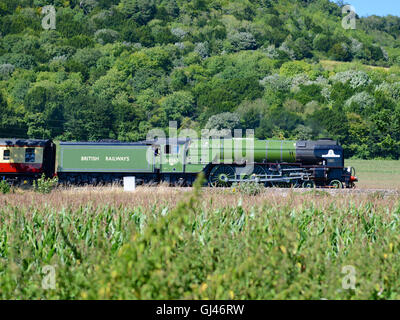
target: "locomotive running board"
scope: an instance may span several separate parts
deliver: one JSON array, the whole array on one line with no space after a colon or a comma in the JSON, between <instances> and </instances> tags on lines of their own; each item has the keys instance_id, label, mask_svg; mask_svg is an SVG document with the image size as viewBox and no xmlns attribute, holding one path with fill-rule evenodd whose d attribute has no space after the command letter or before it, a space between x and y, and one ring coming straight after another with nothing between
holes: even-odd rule
<instances>
[{"instance_id":1,"label":"locomotive running board","mask_svg":"<svg viewBox=\"0 0 400 320\"><path fill-rule=\"evenodd\" d=\"M236 179L238 178L232 179L228 179L227 182L289 182L293 180L297 180L302 179L300 180L306 181L310 180L310 176L308 175L300 175L302 176L282 177L280 176L276 178L260 178L256 177L251 179Z\"/></svg>"}]
</instances>

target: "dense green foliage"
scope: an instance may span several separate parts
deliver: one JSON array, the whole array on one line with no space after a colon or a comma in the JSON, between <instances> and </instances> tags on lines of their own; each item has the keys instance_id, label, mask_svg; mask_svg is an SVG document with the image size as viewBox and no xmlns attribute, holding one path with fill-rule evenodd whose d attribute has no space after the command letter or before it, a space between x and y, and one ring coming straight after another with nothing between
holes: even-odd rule
<instances>
[{"instance_id":1,"label":"dense green foliage","mask_svg":"<svg viewBox=\"0 0 400 320\"><path fill-rule=\"evenodd\" d=\"M34 191L39 193L46 194L50 193L57 185L58 183L58 179L57 177L51 178L53 179L47 178L46 178L44 174L38 179L33 181L33 189Z\"/></svg>"},{"instance_id":2,"label":"dense green foliage","mask_svg":"<svg viewBox=\"0 0 400 320\"><path fill-rule=\"evenodd\" d=\"M400 17L370 17L357 20L357 30L343 30L341 7L327 0L192 0L86 0L54 1L34 0L0 0L0 136L85 140L114 139L133 141L145 138L149 129L156 127L166 128L171 120L178 122L179 128L192 128L197 130L208 126L214 128L226 123L238 128L255 128L257 138L305 139L329 136L340 140L348 155L364 158L381 157L398 158L400 154L400 77L399 72L400 54L398 34ZM53 3L57 13L55 30L43 30L41 24L41 7ZM347 62L328 68L324 60ZM372 65L391 68L368 68L363 65Z\"/></svg>"},{"instance_id":3,"label":"dense green foliage","mask_svg":"<svg viewBox=\"0 0 400 320\"><path fill-rule=\"evenodd\" d=\"M42 198L51 203L43 206L38 202L27 207L10 204L1 207L0 242L0 297L6 299L267 299L399 299L399 287L400 257L398 253L399 248L400 208L396 200L383 200L380 194L372 195L365 201L350 200L342 195L331 199L328 193L302 194L297 202L294 192L283 201L268 195L266 203L244 208L242 198L231 194L219 195L204 202L205 194L198 189L174 207L151 202L147 208L98 204L94 198L77 208L66 206L57 209L56 198ZM55 287L51 289L42 288L42 282L48 274L44 268L49 265L55 267ZM343 288L343 283L347 283L343 269L351 265L355 271L355 290ZM221 205L225 197L229 197L229 205ZM244 200L254 203L255 196ZM211 209L211 202L218 206ZM98 200L103 196L98 192Z\"/></svg>"},{"instance_id":4,"label":"dense green foliage","mask_svg":"<svg viewBox=\"0 0 400 320\"><path fill-rule=\"evenodd\" d=\"M10 186L7 182L8 181L2 180L0 182L0 191L2 194L6 194L10 192L11 191L11 187Z\"/></svg>"}]
</instances>

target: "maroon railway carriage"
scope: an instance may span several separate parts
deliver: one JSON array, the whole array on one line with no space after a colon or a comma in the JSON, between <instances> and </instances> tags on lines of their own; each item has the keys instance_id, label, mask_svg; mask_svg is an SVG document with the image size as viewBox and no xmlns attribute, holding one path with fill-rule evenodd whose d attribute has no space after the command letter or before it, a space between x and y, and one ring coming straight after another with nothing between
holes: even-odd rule
<instances>
[{"instance_id":1,"label":"maroon railway carriage","mask_svg":"<svg viewBox=\"0 0 400 320\"><path fill-rule=\"evenodd\" d=\"M44 174L48 177L52 177L55 173L56 147L52 140L30 140L8 139L0 139L0 179L5 179L11 181L18 182L35 179Z\"/></svg>"}]
</instances>

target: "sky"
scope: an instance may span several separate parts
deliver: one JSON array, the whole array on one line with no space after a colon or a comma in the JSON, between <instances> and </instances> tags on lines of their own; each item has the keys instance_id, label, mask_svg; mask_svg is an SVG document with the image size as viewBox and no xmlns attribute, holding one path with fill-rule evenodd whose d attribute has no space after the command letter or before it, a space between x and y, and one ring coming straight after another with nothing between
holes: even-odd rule
<instances>
[{"instance_id":1,"label":"sky","mask_svg":"<svg viewBox=\"0 0 400 320\"><path fill-rule=\"evenodd\" d=\"M356 13L360 16L376 15L383 16L391 14L391 15L400 16L400 0L346 0L345 3L349 3L351 5L356 9Z\"/></svg>"}]
</instances>

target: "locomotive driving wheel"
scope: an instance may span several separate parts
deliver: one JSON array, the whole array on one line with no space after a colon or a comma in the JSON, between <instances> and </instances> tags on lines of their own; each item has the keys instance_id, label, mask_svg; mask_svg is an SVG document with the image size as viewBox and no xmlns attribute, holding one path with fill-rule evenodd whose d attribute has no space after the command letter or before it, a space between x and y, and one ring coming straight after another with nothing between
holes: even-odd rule
<instances>
[{"instance_id":1,"label":"locomotive driving wheel","mask_svg":"<svg viewBox=\"0 0 400 320\"><path fill-rule=\"evenodd\" d=\"M233 167L225 165L221 165L214 167L210 173L209 178L209 183L214 187L230 187L232 183L228 180L234 179L235 177L235 171Z\"/></svg>"},{"instance_id":2,"label":"locomotive driving wheel","mask_svg":"<svg viewBox=\"0 0 400 320\"><path fill-rule=\"evenodd\" d=\"M266 172L262 166L260 165L255 165L251 174L250 175L246 175L242 178L245 180L251 180L256 182L260 182L259 179L264 178L265 178L266 174Z\"/></svg>"},{"instance_id":3,"label":"locomotive driving wheel","mask_svg":"<svg viewBox=\"0 0 400 320\"><path fill-rule=\"evenodd\" d=\"M264 169L261 165L256 165L254 168L253 172L253 176L259 177L260 176L264 176L266 175L266 171Z\"/></svg>"},{"instance_id":4,"label":"locomotive driving wheel","mask_svg":"<svg viewBox=\"0 0 400 320\"><path fill-rule=\"evenodd\" d=\"M338 189L343 189L343 183L341 181L337 180L332 180L329 185L331 188Z\"/></svg>"},{"instance_id":5,"label":"locomotive driving wheel","mask_svg":"<svg viewBox=\"0 0 400 320\"><path fill-rule=\"evenodd\" d=\"M315 188L315 186L316 186L314 181L310 180L307 180L303 182L302 185L303 188Z\"/></svg>"}]
</instances>

